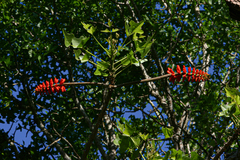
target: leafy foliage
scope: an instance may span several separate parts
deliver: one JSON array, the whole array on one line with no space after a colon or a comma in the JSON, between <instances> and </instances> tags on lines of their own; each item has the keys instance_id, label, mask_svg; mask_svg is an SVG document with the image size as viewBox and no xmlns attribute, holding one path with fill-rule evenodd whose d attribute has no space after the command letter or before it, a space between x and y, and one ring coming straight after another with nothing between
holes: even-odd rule
<instances>
[{"instance_id":1,"label":"leafy foliage","mask_svg":"<svg viewBox=\"0 0 240 160\"><path fill-rule=\"evenodd\" d=\"M202 159L218 158L223 152L222 148L227 148L224 152L232 155L239 149L237 135L238 128L239 104L238 85L239 87L239 22L230 19L227 6L224 1L176 1L172 0L160 1L88 1L62 0L56 1L13 0L0 2L2 15L0 19L0 123L9 124L9 128L0 131L1 139L1 156L7 159L80 159L83 155L101 112L105 113L100 123L86 159L126 159L127 157L147 159ZM166 75L169 67L174 69L176 65L195 68L211 75L209 81L194 82L172 83L166 78L138 83L139 81ZM82 82L89 82L84 85L71 85L66 87L66 91L56 95L39 96L34 93L35 88L41 83L55 77L66 79L69 83ZM17 131L27 133L27 137L32 140L29 145L15 138ZM109 88L111 95L109 99L106 88L109 83L113 86L133 81L137 81L117 88ZM116 120L120 122L117 127ZM227 93L223 92L226 87Z\"/></svg>"}]
</instances>

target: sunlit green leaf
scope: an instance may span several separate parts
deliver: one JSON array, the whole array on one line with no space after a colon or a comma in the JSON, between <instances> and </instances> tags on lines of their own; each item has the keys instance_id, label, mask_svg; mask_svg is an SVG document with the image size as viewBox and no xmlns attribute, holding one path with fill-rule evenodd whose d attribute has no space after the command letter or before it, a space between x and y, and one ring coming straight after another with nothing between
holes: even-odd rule
<instances>
[{"instance_id":1,"label":"sunlit green leaf","mask_svg":"<svg viewBox=\"0 0 240 160\"><path fill-rule=\"evenodd\" d=\"M103 32L107 33L112 32L107 29L104 30L101 30L101 32Z\"/></svg>"},{"instance_id":2,"label":"sunlit green leaf","mask_svg":"<svg viewBox=\"0 0 240 160\"><path fill-rule=\"evenodd\" d=\"M130 137L136 148L137 147L139 146L141 142L140 138L136 136L137 137Z\"/></svg>"},{"instance_id":3,"label":"sunlit green leaf","mask_svg":"<svg viewBox=\"0 0 240 160\"><path fill-rule=\"evenodd\" d=\"M79 48L78 50L74 50L75 55L75 59L79 61L80 59L81 61L81 57L80 56L82 52Z\"/></svg>"},{"instance_id":4,"label":"sunlit green leaf","mask_svg":"<svg viewBox=\"0 0 240 160\"><path fill-rule=\"evenodd\" d=\"M165 138L169 138L172 137L173 133L173 129L175 129L173 127L169 128L165 127L162 127L162 130L164 134Z\"/></svg>"},{"instance_id":5,"label":"sunlit green leaf","mask_svg":"<svg viewBox=\"0 0 240 160\"><path fill-rule=\"evenodd\" d=\"M111 32L116 32L120 30L116 28L115 28L111 30L113 31Z\"/></svg>"},{"instance_id":6,"label":"sunlit green leaf","mask_svg":"<svg viewBox=\"0 0 240 160\"><path fill-rule=\"evenodd\" d=\"M74 38L74 34L72 33L67 33L63 28L62 32L63 31L65 42L65 46L68 47L70 46L73 38Z\"/></svg>"},{"instance_id":7,"label":"sunlit green leaf","mask_svg":"<svg viewBox=\"0 0 240 160\"><path fill-rule=\"evenodd\" d=\"M72 44L73 48L82 48L86 43L89 39L89 37L80 36L82 37L78 38L74 37L72 39Z\"/></svg>"},{"instance_id":8,"label":"sunlit green leaf","mask_svg":"<svg viewBox=\"0 0 240 160\"><path fill-rule=\"evenodd\" d=\"M85 30L87 30L87 32L93 35L93 34L95 31L97 27L94 27L89 24L84 24L86 23L81 22Z\"/></svg>"},{"instance_id":9,"label":"sunlit green leaf","mask_svg":"<svg viewBox=\"0 0 240 160\"><path fill-rule=\"evenodd\" d=\"M140 131L139 135L144 141L147 140L149 134L145 134L147 135L141 133Z\"/></svg>"}]
</instances>

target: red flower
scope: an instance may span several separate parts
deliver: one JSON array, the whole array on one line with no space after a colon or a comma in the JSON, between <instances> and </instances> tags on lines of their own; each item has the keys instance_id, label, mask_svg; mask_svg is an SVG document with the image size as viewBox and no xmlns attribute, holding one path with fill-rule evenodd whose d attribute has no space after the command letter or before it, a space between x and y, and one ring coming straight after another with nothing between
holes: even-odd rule
<instances>
[{"instance_id":1,"label":"red flower","mask_svg":"<svg viewBox=\"0 0 240 160\"><path fill-rule=\"evenodd\" d=\"M199 70L197 68L196 72L195 81L197 82L199 78L199 74L198 76L199 72Z\"/></svg>"},{"instance_id":2,"label":"red flower","mask_svg":"<svg viewBox=\"0 0 240 160\"><path fill-rule=\"evenodd\" d=\"M182 74L181 76L181 69L179 65L177 65L177 73L178 73L177 77L177 81L180 82Z\"/></svg>"},{"instance_id":3,"label":"red flower","mask_svg":"<svg viewBox=\"0 0 240 160\"><path fill-rule=\"evenodd\" d=\"M170 68L169 67L167 73L172 74L169 80L174 84L176 77L174 71Z\"/></svg>"},{"instance_id":4,"label":"red flower","mask_svg":"<svg viewBox=\"0 0 240 160\"><path fill-rule=\"evenodd\" d=\"M59 80L55 77L54 82L55 84L58 83Z\"/></svg>"},{"instance_id":5,"label":"red flower","mask_svg":"<svg viewBox=\"0 0 240 160\"><path fill-rule=\"evenodd\" d=\"M67 79L61 79L60 81L60 85L62 85L65 81Z\"/></svg>"},{"instance_id":6,"label":"red flower","mask_svg":"<svg viewBox=\"0 0 240 160\"><path fill-rule=\"evenodd\" d=\"M185 80L186 76L186 68L184 64L183 66L183 82Z\"/></svg>"},{"instance_id":7,"label":"red flower","mask_svg":"<svg viewBox=\"0 0 240 160\"><path fill-rule=\"evenodd\" d=\"M196 77L195 76L195 68L193 68L192 75L192 83L194 81Z\"/></svg>"},{"instance_id":8,"label":"red flower","mask_svg":"<svg viewBox=\"0 0 240 160\"><path fill-rule=\"evenodd\" d=\"M191 67L188 67L188 82L190 82L191 76Z\"/></svg>"},{"instance_id":9,"label":"red flower","mask_svg":"<svg viewBox=\"0 0 240 160\"><path fill-rule=\"evenodd\" d=\"M175 72L170 68L169 67L167 73L172 75L171 76L169 79L171 83L172 82L174 84L176 78L178 82L181 80L181 76L183 76L183 80L181 81L183 81L187 78L190 83L191 78L192 76L192 82L197 81L195 82L199 81L197 82L203 81L209 79L209 77L210 75L206 73L201 70L193 68L192 73L191 72L191 67L188 67L188 75L186 71L187 70L185 66L183 64L183 71L181 74L181 69L179 65L177 65L177 75L175 75Z\"/></svg>"},{"instance_id":10,"label":"red flower","mask_svg":"<svg viewBox=\"0 0 240 160\"><path fill-rule=\"evenodd\" d=\"M50 93L49 94L57 92L58 93L59 93L61 89L62 92L66 92L66 87L65 89L64 83L66 79L62 79L60 80L60 84L58 84L58 80L59 81L56 77L54 80L54 83L56 84L53 84L53 80L51 78L50 80L50 84L49 81L46 81L46 86L44 82L36 87L35 90L36 94L42 94L46 93L46 94Z\"/></svg>"}]
</instances>

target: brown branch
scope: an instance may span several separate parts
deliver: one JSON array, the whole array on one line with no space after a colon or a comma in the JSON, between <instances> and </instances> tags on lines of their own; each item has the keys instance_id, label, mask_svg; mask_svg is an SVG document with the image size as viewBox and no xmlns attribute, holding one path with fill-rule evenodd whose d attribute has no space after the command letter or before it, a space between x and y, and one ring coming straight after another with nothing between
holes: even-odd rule
<instances>
[{"instance_id":1,"label":"brown branch","mask_svg":"<svg viewBox=\"0 0 240 160\"><path fill-rule=\"evenodd\" d=\"M105 86L105 87L109 86L109 88L118 88L124 86L135 84L154 81L164 78L172 76L170 75L172 74L167 74L165 75L160 76L152 78L151 78L140 80L129 82L124 83L117 85L109 85L99 82L70 82L62 84L65 86L74 85L90 85Z\"/></svg>"},{"instance_id":2,"label":"brown branch","mask_svg":"<svg viewBox=\"0 0 240 160\"><path fill-rule=\"evenodd\" d=\"M95 125L91 135L90 134L89 140L86 145L86 147L84 151L82 156L82 160L86 160L87 158L88 153L90 150L90 148L95 137L96 137L98 130L99 127L102 121L102 119L106 112L107 107L111 99L112 93L113 93L113 89L109 86L109 88L105 88L103 96L103 100L102 107L101 105L102 110L98 117L97 121Z\"/></svg>"}]
</instances>

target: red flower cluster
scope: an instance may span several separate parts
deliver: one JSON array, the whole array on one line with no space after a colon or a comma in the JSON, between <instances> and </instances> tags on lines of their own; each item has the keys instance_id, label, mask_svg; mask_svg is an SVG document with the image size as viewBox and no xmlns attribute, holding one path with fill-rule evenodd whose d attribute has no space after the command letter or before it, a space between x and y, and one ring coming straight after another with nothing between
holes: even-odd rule
<instances>
[{"instance_id":1,"label":"red flower cluster","mask_svg":"<svg viewBox=\"0 0 240 160\"><path fill-rule=\"evenodd\" d=\"M37 86L35 90L36 94L41 94L42 92L42 94L46 93L46 94L50 93L49 94L57 92L58 93L59 93L61 89L62 92L65 92L66 91L65 86L63 86L64 81L65 83L65 79L61 79L60 82L60 84L58 84L58 80L59 81L56 77L54 80L54 83L56 84L53 84L53 80L51 78L50 80L50 84L49 81L46 81L46 85L44 82L41 84Z\"/></svg>"},{"instance_id":2,"label":"red flower cluster","mask_svg":"<svg viewBox=\"0 0 240 160\"><path fill-rule=\"evenodd\" d=\"M210 75L206 73L201 70L200 70L193 68L192 73L191 72L191 67L188 67L188 75L186 71L187 70L185 66L183 64L183 71L181 74L181 69L179 65L177 65L177 73L175 76L175 72L170 68L169 67L167 73L170 74L171 74L171 76L169 80L174 84L175 80L175 79L179 82L183 76L183 78L182 82L183 81L187 78L187 79L190 83L190 80L198 82L203 81L209 79L209 77ZM192 80L191 78L192 76Z\"/></svg>"}]
</instances>

